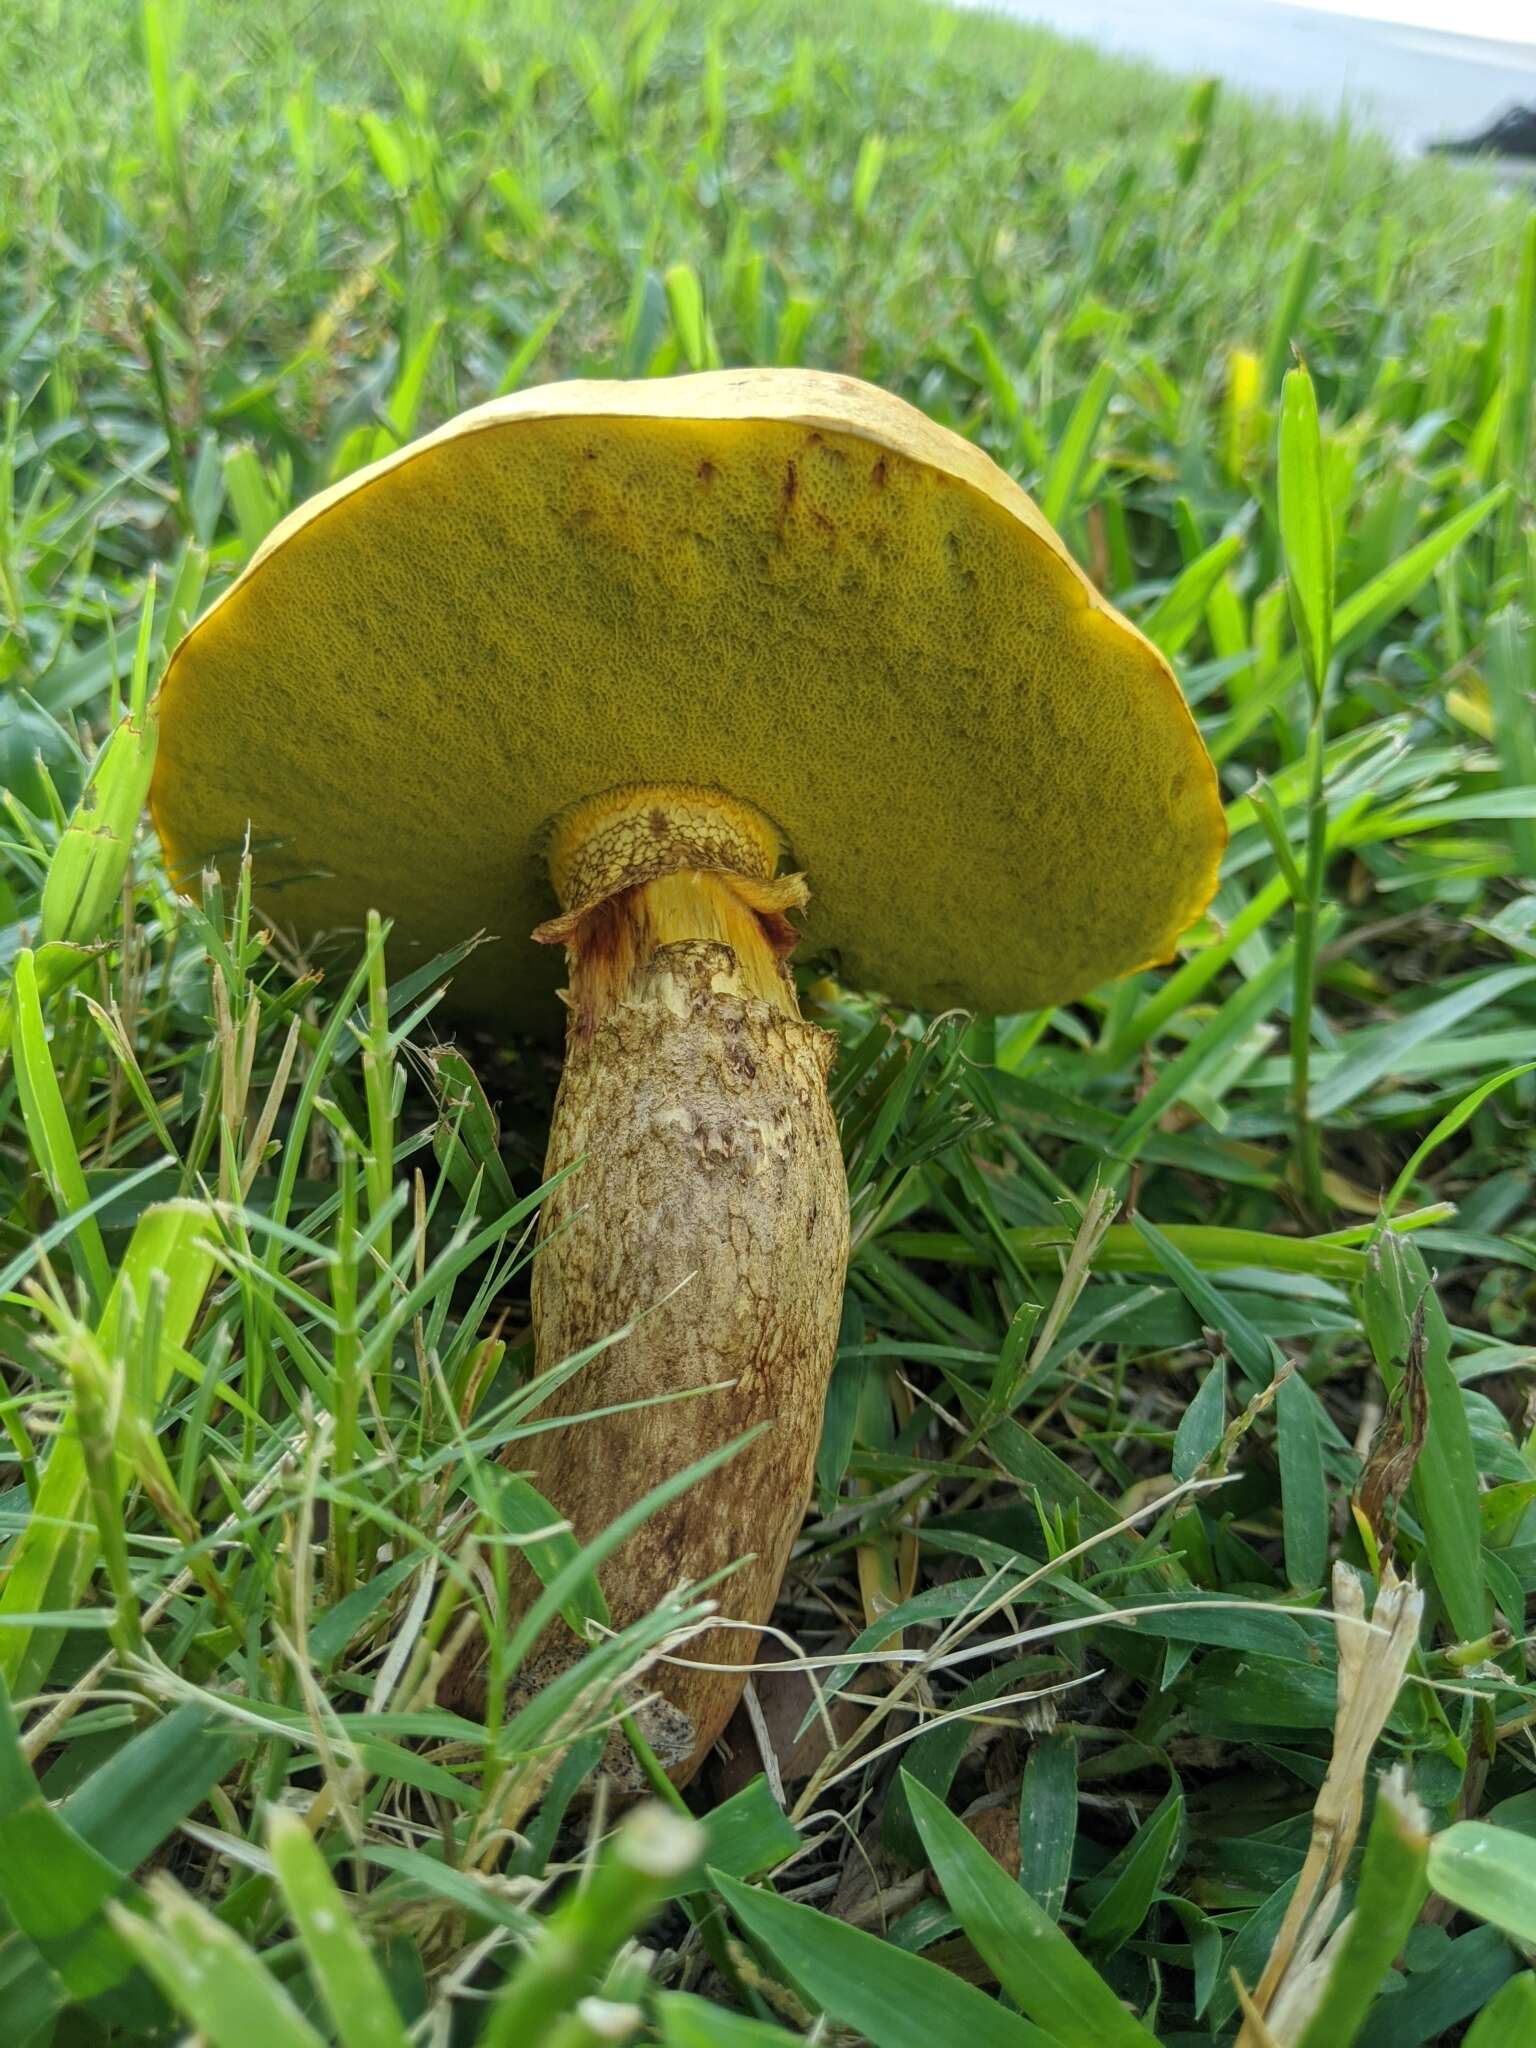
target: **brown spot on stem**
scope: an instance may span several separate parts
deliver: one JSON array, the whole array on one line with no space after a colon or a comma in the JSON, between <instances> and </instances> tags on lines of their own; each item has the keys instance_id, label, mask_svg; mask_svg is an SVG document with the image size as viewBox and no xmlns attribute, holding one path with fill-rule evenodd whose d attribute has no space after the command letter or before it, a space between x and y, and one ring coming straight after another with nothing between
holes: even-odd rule
<instances>
[{"instance_id":1,"label":"brown spot on stem","mask_svg":"<svg viewBox=\"0 0 1536 2048\"><path fill-rule=\"evenodd\" d=\"M783 959L792 954L799 942L800 934L783 913L774 911L758 911L757 920L768 946L776 957Z\"/></svg>"}]
</instances>

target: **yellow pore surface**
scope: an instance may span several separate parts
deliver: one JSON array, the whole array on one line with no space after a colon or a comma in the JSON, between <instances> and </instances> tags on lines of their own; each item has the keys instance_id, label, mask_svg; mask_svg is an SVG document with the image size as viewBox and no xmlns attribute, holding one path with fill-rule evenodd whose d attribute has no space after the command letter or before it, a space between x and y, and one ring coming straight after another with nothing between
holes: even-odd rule
<instances>
[{"instance_id":1,"label":"yellow pore surface","mask_svg":"<svg viewBox=\"0 0 1536 2048\"><path fill-rule=\"evenodd\" d=\"M453 991L460 1007L515 1027L557 1028L561 960L527 935L556 909L545 860L550 820L576 801L627 783L716 785L767 814L812 886L802 954L831 961L845 981L920 1006L1009 1012L1071 997L1167 954L1212 894L1224 832L1214 773L1166 661L1089 587L1027 496L973 446L872 386L811 372L746 371L641 383L553 385L483 407L300 508L185 641L167 671L152 808L174 870L189 881L210 857L228 863L250 826L261 901L302 937L359 928L370 906L393 919L396 972L480 930L499 936L459 968Z\"/></svg>"}]
</instances>

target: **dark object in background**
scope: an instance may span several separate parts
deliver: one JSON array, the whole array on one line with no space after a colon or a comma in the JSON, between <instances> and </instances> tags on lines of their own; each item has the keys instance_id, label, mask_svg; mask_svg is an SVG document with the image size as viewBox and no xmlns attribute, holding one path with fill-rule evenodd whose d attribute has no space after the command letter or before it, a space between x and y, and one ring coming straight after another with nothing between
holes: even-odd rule
<instances>
[{"instance_id":1,"label":"dark object in background","mask_svg":"<svg viewBox=\"0 0 1536 2048\"><path fill-rule=\"evenodd\" d=\"M1473 136L1431 142L1428 147L1432 153L1467 155L1489 155L1536 160L1536 106L1513 105L1499 116L1484 130Z\"/></svg>"}]
</instances>

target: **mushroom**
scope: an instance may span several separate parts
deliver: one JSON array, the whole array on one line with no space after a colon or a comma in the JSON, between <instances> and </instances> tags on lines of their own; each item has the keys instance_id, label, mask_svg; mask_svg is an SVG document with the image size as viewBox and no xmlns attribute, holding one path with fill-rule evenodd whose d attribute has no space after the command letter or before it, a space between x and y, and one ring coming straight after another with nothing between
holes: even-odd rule
<instances>
[{"instance_id":1,"label":"mushroom","mask_svg":"<svg viewBox=\"0 0 1536 2048\"><path fill-rule=\"evenodd\" d=\"M685 1783L724 1726L772 1608L809 1494L848 1258L847 1191L826 1087L832 1038L801 1016L787 958L800 939L851 985L921 1009L1006 1013L1062 1002L1168 954L1211 897L1225 832L1214 771L1166 660L1092 588L1030 498L979 449L887 393L841 375L750 369L652 381L559 383L486 404L322 493L285 520L177 650L166 673L152 808L174 874L235 858L249 831L268 908L300 936L357 927L374 905L391 917L394 956L425 958L480 929L506 935L468 957L452 989L460 1008L503 1029L548 1029L564 949L566 1058L548 1147L549 1174L583 1161L544 1201L532 1288L538 1371L634 1324L545 1403L546 1416L654 1402L517 1443L536 1485L586 1541L665 1476L761 1421L773 1426L629 1539L602 1574L616 1624L745 1558L715 1589L722 1614L745 1626L707 1634L688 1656L657 1679L673 1713L672 1775Z\"/></svg>"}]
</instances>

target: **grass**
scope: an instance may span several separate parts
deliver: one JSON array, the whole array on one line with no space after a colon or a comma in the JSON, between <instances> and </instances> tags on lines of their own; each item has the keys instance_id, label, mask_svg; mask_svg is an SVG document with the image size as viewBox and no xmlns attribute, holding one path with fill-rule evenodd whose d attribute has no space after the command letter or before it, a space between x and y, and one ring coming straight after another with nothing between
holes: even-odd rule
<instances>
[{"instance_id":1,"label":"grass","mask_svg":"<svg viewBox=\"0 0 1536 2048\"><path fill-rule=\"evenodd\" d=\"M1369 138L1277 119L981 17L876 0L841 19L789 0L644 7L38 5L0 23L0 380L0 751L3 761L0 1341L5 1361L0 1628L0 1989L10 2042L372 2043L931 2043L1517 2044L1536 2010L1536 1700L1523 1628L1536 1573L1531 1109L1536 1102L1536 663L1530 396L1536 359L1536 220L1473 174L1401 164ZM445 1038L453 961L392 983L382 902L363 961L318 976L266 930L244 879L194 907L173 897L139 814L162 650L292 502L471 401L533 380L769 361L828 364L886 382L976 438L1033 489L1101 583L1173 655L1223 773L1233 835L1219 899L1173 965L1039 1017L931 1021L830 1002L857 1242L815 1499L780 1611L786 1663L679 1813L613 1817L579 1799L624 1683L699 1615L687 1591L550 1690L474 1725L433 1704L437 1663L477 1615L518 1659L533 1633L499 1626L500 1566L528 1511L496 1457L537 1423L526 1379L526 1271L553 1072L537 1050ZM548 1611L598 1612L597 1555L542 1548ZM1341 1887L1363 1910L1328 1947Z\"/></svg>"}]
</instances>

